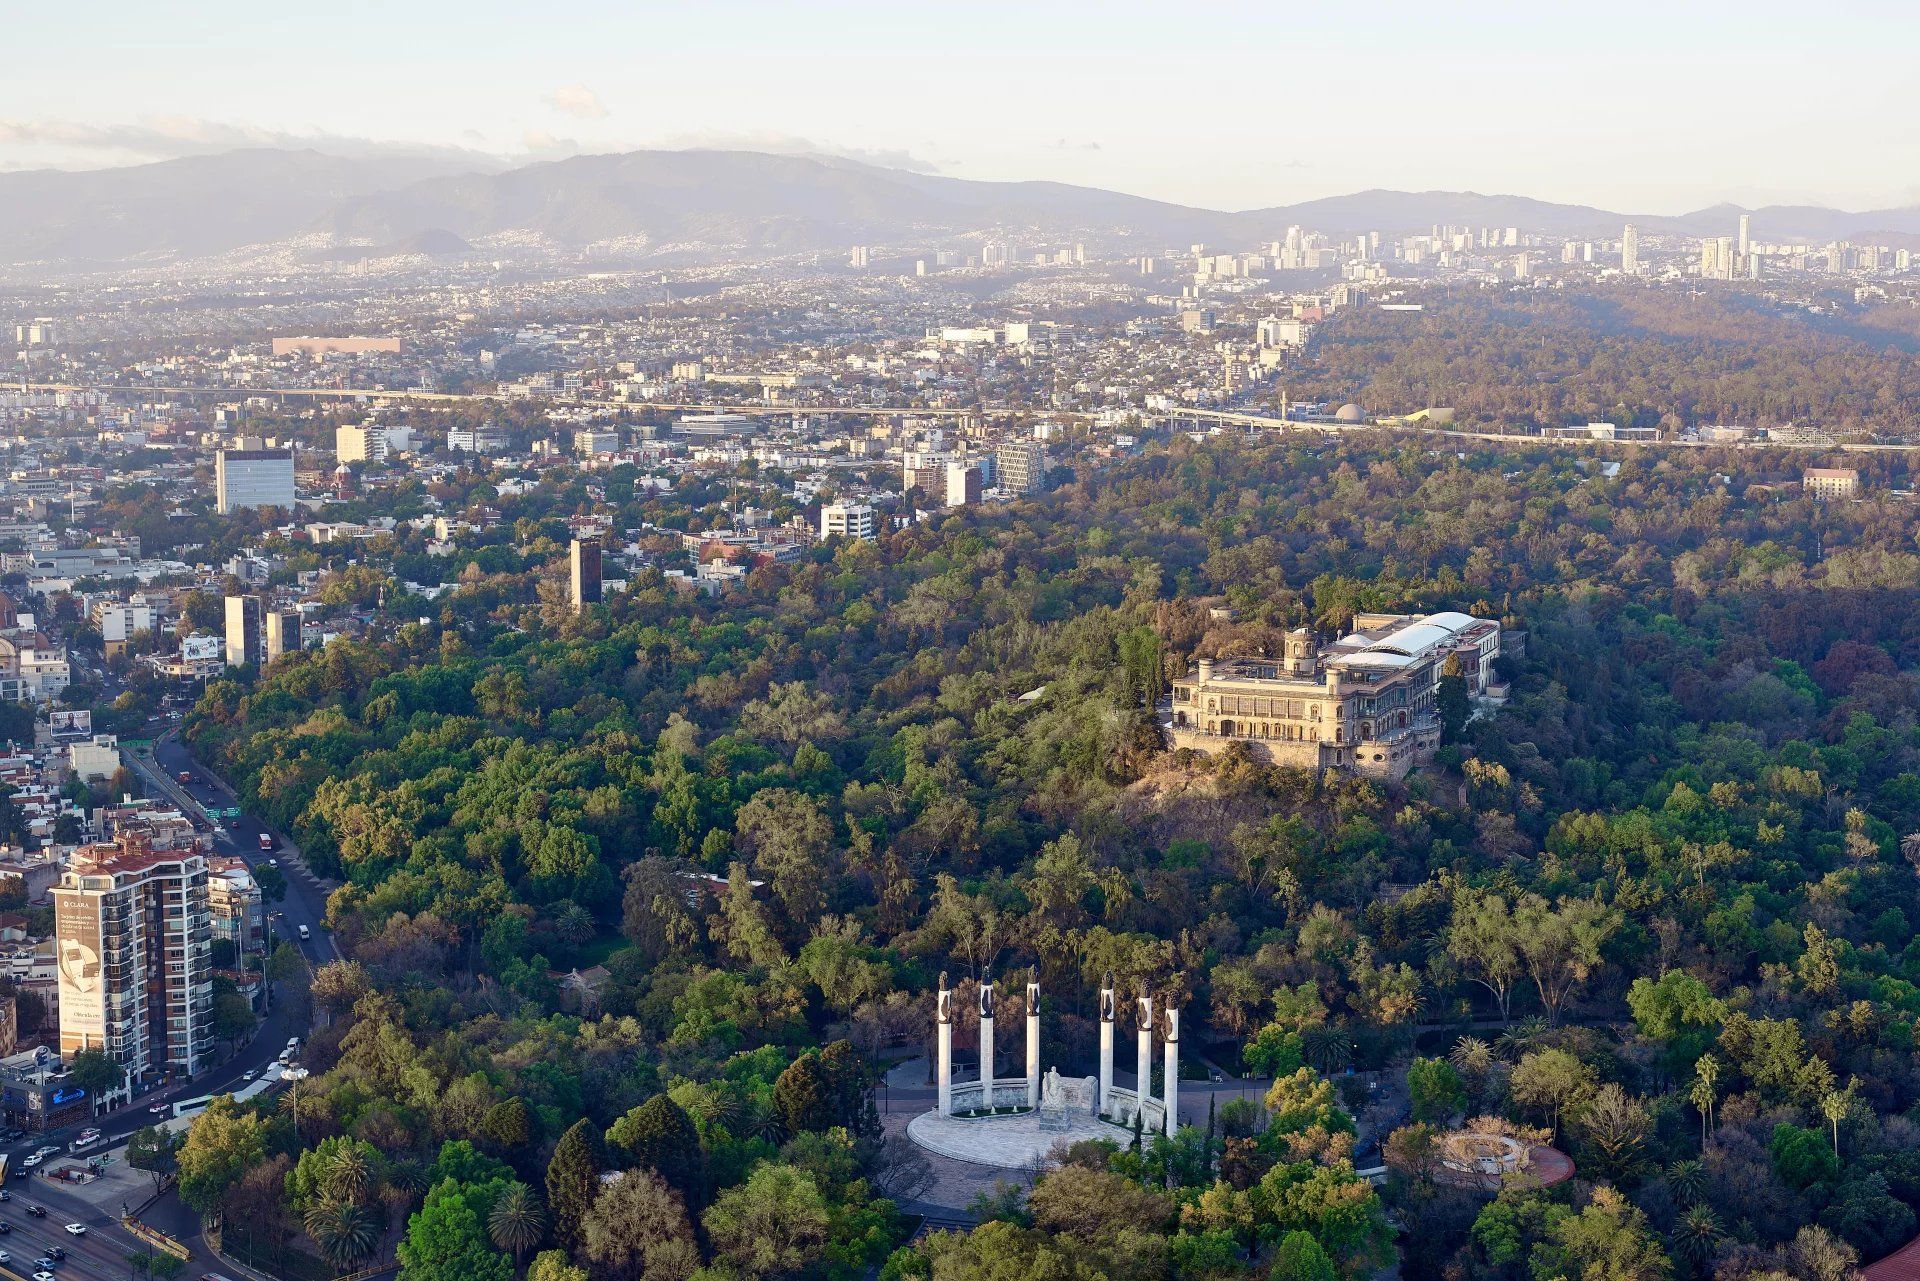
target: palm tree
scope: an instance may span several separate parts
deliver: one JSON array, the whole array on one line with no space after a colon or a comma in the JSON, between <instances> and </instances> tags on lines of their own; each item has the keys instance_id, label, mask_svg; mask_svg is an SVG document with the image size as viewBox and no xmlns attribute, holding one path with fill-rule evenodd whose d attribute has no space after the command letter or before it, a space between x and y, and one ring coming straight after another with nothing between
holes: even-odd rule
<instances>
[{"instance_id":1,"label":"palm tree","mask_svg":"<svg viewBox=\"0 0 1920 1281\"><path fill-rule=\"evenodd\" d=\"M1712 1209L1704 1205L1697 1205L1684 1212L1676 1222L1671 1237L1675 1253L1696 1272L1702 1271L1711 1259L1723 1233L1721 1224Z\"/></svg>"},{"instance_id":2,"label":"palm tree","mask_svg":"<svg viewBox=\"0 0 1920 1281\"><path fill-rule=\"evenodd\" d=\"M1705 1192L1705 1171L1702 1162L1696 1159L1683 1159L1672 1162L1667 1169L1668 1184L1676 1200L1683 1206L1692 1206L1700 1203Z\"/></svg>"},{"instance_id":3,"label":"palm tree","mask_svg":"<svg viewBox=\"0 0 1920 1281\"><path fill-rule=\"evenodd\" d=\"M544 1239L547 1225L546 1215L533 1191L525 1183L513 1182L498 1196L488 1217L488 1233L495 1246L512 1254L517 1262Z\"/></svg>"},{"instance_id":4,"label":"palm tree","mask_svg":"<svg viewBox=\"0 0 1920 1281\"><path fill-rule=\"evenodd\" d=\"M1306 1030L1302 1037L1302 1053L1307 1063L1324 1076L1330 1076L1351 1064L1354 1047L1352 1040L1340 1026L1322 1022Z\"/></svg>"},{"instance_id":5,"label":"palm tree","mask_svg":"<svg viewBox=\"0 0 1920 1281\"><path fill-rule=\"evenodd\" d=\"M349 1271L372 1256L382 1236L381 1224L370 1210L352 1203L322 1202L306 1215L305 1228L331 1264L343 1271Z\"/></svg>"},{"instance_id":6,"label":"palm tree","mask_svg":"<svg viewBox=\"0 0 1920 1281\"><path fill-rule=\"evenodd\" d=\"M364 1200L373 1180L373 1172L367 1159L357 1146L346 1146L336 1153L324 1172L322 1183L327 1197L334 1202L357 1204Z\"/></svg>"}]
</instances>

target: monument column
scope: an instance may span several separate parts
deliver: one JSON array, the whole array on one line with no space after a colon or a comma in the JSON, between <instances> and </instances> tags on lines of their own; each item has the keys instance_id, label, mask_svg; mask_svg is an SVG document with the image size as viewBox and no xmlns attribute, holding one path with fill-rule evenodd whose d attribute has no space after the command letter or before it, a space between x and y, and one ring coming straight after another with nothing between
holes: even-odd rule
<instances>
[{"instance_id":1,"label":"monument column","mask_svg":"<svg viewBox=\"0 0 1920 1281\"><path fill-rule=\"evenodd\" d=\"M952 1115L952 1022L947 974L943 971L940 976L936 1009L937 1041L937 1071L938 1113L942 1116Z\"/></svg>"},{"instance_id":2,"label":"monument column","mask_svg":"<svg viewBox=\"0 0 1920 1281\"><path fill-rule=\"evenodd\" d=\"M1112 975L1109 971L1099 994L1099 1075L1096 1114L1105 1118L1109 1110L1113 1071L1115 1004L1115 995Z\"/></svg>"},{"instance_id":3,"label":"monument column","mask_svg":"<svg viewBox=\"0 0 1920 1281\"><path fill-rule=\"evenodd\" d=\"M1143 993L1138 999L1136 1114L1140 1116L1144 1125L1144 1105L1151 1097L1151 1071L1152 1061L1151 1048L1153 1025L1153 1002L1151 996Z\"/></svg>"},{"instance_id":4,"label":"monument column","mask_svg":"<svg viewBox=\"0 0 1920 1281\"><path fill-rule=\"evenodd\" d=\"M1029 1108L1037 1111L1041 1103L1040 1034L1040 988L1038 982L1029 982L1027 986L1026 1051L1027 1086L1027 1104Z\"/></svg>"},{"instance_id":5,"label":"monument column","mask_svg":"<svg viewBox=\"0 0 1920 1281\"><path fill-rule=\"evenodd\" d=\"M979 1045L980 1061L981 1107L991 1113L993 1105L994 1044L993 992L989 975L982 975L980 993Z\"/></svg>"},{"instance_id":6,"label":"monument column","mask_svg":"<svg viewBox=\"0 0 1920 1281\"><path fill-rule=\"evenodd\" d=\"M1170 1138L1174 1135L1178 1126L1179 1064L1179 1030L1180 1010L1172 1004L1170 997L1166 1013L1167 1025L1163 1059L1165 1112L1164 1131Z\"/></svg>"}]
</instances>

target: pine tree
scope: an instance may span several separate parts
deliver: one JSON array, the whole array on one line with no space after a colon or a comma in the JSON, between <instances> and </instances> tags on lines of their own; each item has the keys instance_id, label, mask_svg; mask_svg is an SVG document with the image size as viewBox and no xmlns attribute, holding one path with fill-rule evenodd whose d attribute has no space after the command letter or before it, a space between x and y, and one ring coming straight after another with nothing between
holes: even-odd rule
<instances>
[{"instance_id":1,"label":"pine tree","mask_svg":"<svg viewBox=\"0 0 1920 1281\"><path fill-rule=\"evenodd\" d=\"M636 1164L656 1173L670 1187L679 1193L688 1206L696 1209L704 1204L705 1158L698 1131L685 1111L667 1095L659 1094L627 1113L607 1132L607 1139L630 1154Z\"/></svg>"},{"instance_id":2,"label":"pine tree","mask_svg":"<svg viewBox=\"0 0 1920 1281\"><path fill-rule=\"evenodd\" d=\"M580 1241L580 1225L598 1193L601 1168L594 1131L587 1120L582 1119L567 1130L557 1144L546 1173L546 1185L555 1239L568 1251L575 1251Z\"/></svg>"}]
</instances>

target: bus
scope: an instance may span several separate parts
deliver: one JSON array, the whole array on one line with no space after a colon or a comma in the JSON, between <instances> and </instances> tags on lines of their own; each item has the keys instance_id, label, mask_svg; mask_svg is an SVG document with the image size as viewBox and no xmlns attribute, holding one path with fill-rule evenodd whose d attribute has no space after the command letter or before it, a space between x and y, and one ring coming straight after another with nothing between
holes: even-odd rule
<instances>
[{"instance_id":1,"label":"bus","mask_svg":"<svg viewBox=\"0 0 1920 1281\"><path fill-rule=\"evenodd\" d=\"M172 1106L171 1113L173 1118L177 1119L194 1116L206 1110L215 1096L209 1095L177 1101Z\"/></svg>"}]
</instances>

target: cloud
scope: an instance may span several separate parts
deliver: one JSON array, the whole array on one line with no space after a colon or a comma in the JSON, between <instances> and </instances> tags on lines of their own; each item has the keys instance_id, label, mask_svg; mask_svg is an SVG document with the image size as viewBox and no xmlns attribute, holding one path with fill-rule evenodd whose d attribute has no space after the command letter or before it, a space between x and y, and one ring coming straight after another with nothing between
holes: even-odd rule
<instances>
[{"instance_id":1,"label":"cloud","mask_svg":"<svg viewBox=\"0 0 1920 1281\"><path fill-rule=\"evenodd\" d=\"M736 132L701 131L671 136L651 145L667 149L748 151L851 160L866 164L921 173L939 173L939 167L904 150L849 147L771 131Z\"/></svg>"},{"instance_id":2,"label":"cloud","mask_svg":"<svg viewBox=\"0 0 1920 1281\"><path fill-rule=\"evenodd\" d=\"M131 124L101 125L70 120L0 118L0 148L49 152L82 168L88 163L106 165L214 154L247 148L308 149L345 157L425 157L496 168L499 159L485 152L457 146L359 137L316 130L301 132L235 124L185 116L151 116Z\"/></svg>"},{"instance_id":3,"label":"cloud","mask_svg":"<svg viewBox=\"0 0 1920 1281\"><path fill-rule=\"evenodd\" d=\"M602 119L611 114L595 92L583 84L561 86L542 100L558 112L579 119Z\"/></svg>"}]
</instances>

